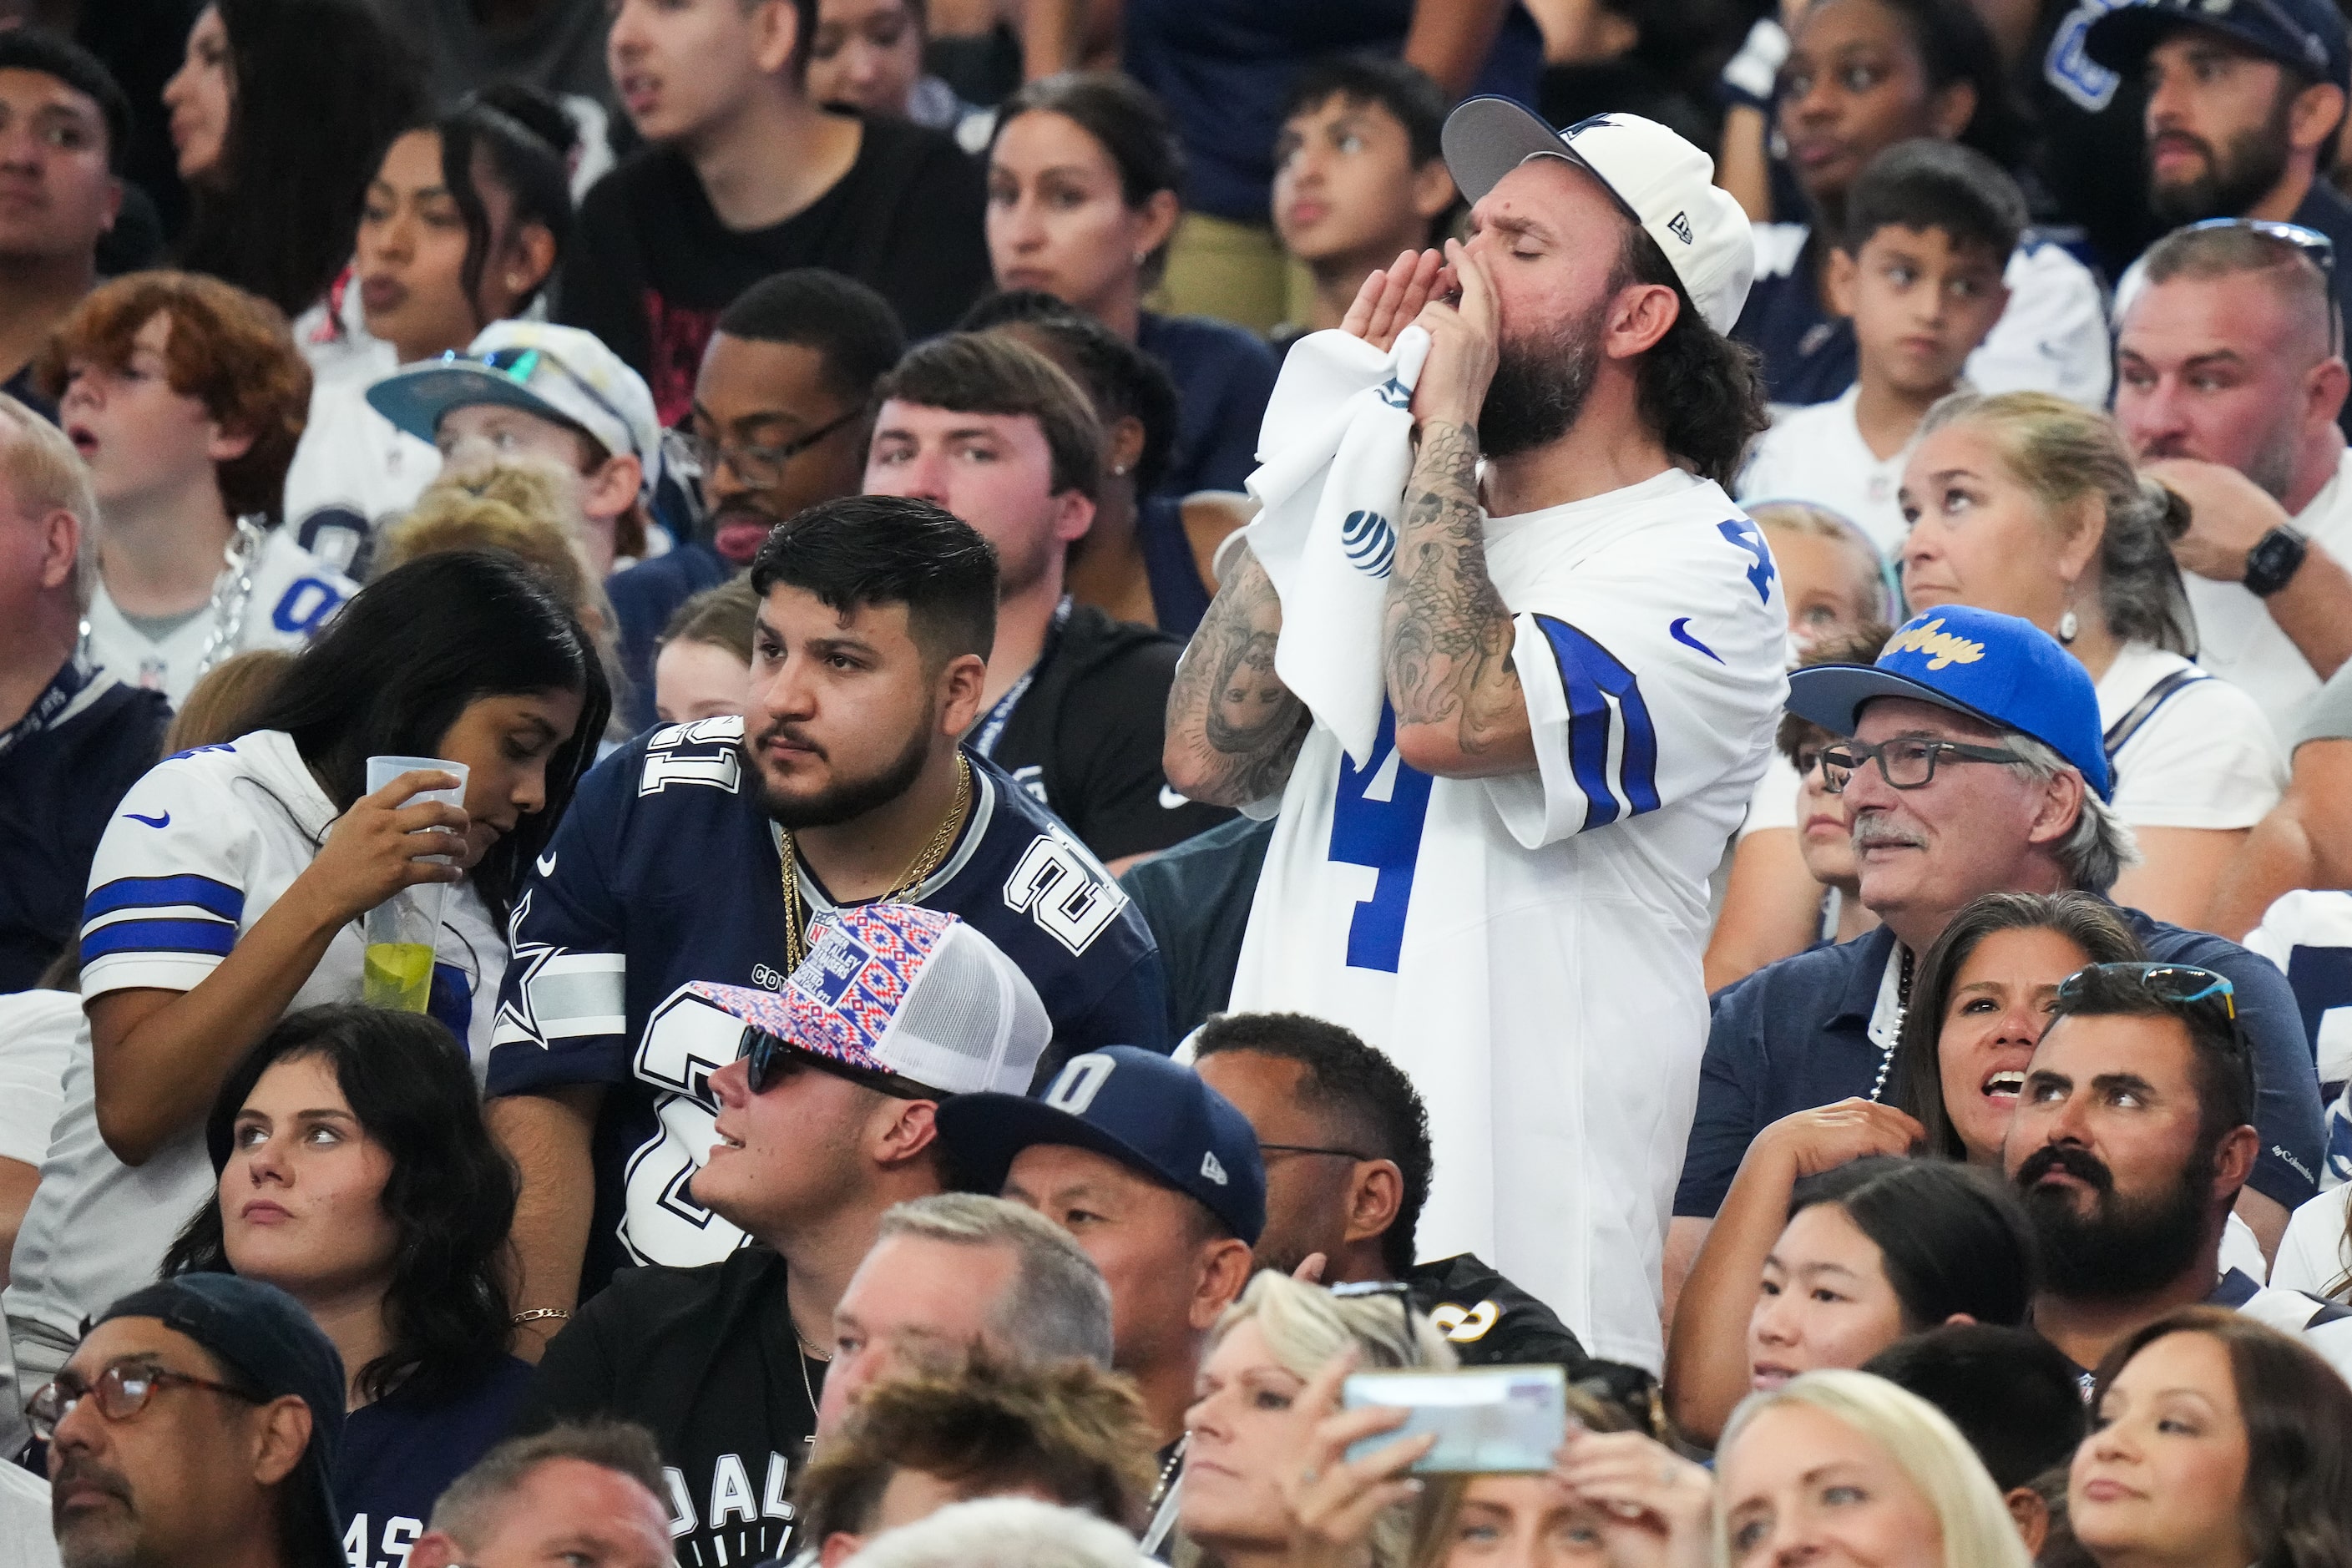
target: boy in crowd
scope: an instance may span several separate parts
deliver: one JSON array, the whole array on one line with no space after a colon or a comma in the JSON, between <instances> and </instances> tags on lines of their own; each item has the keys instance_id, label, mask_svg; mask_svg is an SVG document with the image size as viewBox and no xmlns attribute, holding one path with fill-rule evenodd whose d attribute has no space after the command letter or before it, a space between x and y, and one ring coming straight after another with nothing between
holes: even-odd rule
<instances>
[{"instance_id":1,"label":"boy in crowd","mask_svg":"<svg viewBox=\"0 0 2352 1568\"><path fill-rule=\"evenodd\" d=\"M1305 321L1284 324L1271 335L1279 349L1308 331L1339 327L1366 275L1391 263L1400 252L1441 244L1460 202L1439 146L1445 105L1441 90L1424 73L1402 60L1373 55L1347 55L1318 61L1301 73L1291 93L1275 151L1272 217L1285 252L1306 267L1313 280L1313 300Z\"/></svg>"},{"instance_id":2,"label":"boy in crowd","mask_svg":"<svg viewBox=\"0 0 2352 1568\"><path fill-rule=\"evenodd\" d=\"M469 344L465 355L409 367L368 387L368 403L402 430L436 446L447 473L484 460L541 456L578 473L583 545L599 580L612 572L615 559L642 556L646 550L647 501L662 475L661 434L645 381L588 331L538 322L509 321L492 323Z\"/></svg>"},{"instance_id":3,"label":"boy in crowd","mask_svg":"<svg viewBox=\"0 0 2352 1568\"><path fill-rule=\"evenodd\" d=\"M1757 443L1738 487L1743 503L1789 500L1821 504L1855 522L1887 554L1898 551L1908 529L1896 500L1905 450L1929 406L1958 386L1967 361L2001 316L2010 297L2002 274L2026 221L2025 202L2014 181L1989 158L1959 143L1920 140L1895 144L1875 158L1857 179L1847 199L1847 231L1831 253L1827 286L1832 307L1853 320L1858 359L1857 380L1837 399L1785 412Z\"/></svg>"},{"instance_id":4,"label":"boy in crowd","mask_svg":"<svg viewBox=\"0 0 2352 1568\"><path fill-rule=\"evenodd\" d=\"M83 48L39 28L26 26L0 35L0 163L21 195L0 208L0 370L7 373L1 389L54 418L55 407L33 387L29 368L53 329L97 285L99 244L116 224L126 192L120 172L131 131L130 100L103 64Z\"/></svg>"},{"instance_id":5,"label":"boy in crowd","mask_svg":"<svg viewBox=\"0 0 2352 1568\"><path fill-rule=\"evenodd\" d=\"M980 168L945 135L895 119L830 113L811 98L805 83L818 0L617 0L606 47L611 77L634 126L650 145L602 181L583 202L559 312L564 321L589 329L647 377L665 426L688 413L697 369L720 311L752 282L788 267L824 266L866 281L890 301L910 333L921 336L948 328L991 279L983 235L984 184Z\"/></svg>"},{"instance_id":6,"label":"boy in crowd","mask_svg":"<svg viewBox=\"0 0 2352 1568\"><path fill-rule=\"evenodd\" d=\"M1223 821L1225 813L1174 795L1161 769L1162 716L1181 647L1171 636L1112 619L1095 605L1076 604L1066 590L1068 552L1093 525L1101 475L1102 429L1083 390L1039 352L1003 333L958 333L916 347L877 387L881 403L865 478L867 493L930 500L969 524L993 545L999 563L999 605L979 717L966 737L971 749L1006 770L1114 871Z\"/></svg>"},{"instance_id":7,"label":"boy in crowd","mask_svg":"<svg viewBox=\"0 0 2352 1568\"><path fill-rule=\"evenodd\" d=\"M130 684L161 689L177 706L206 669L236 653L260 647L299 647L355 588L277 526L285 475L306 420L312 377L281 314L268 302L207 276L155 270L131 274L96 289L59 328L34 370L40 389L58 400L62 427L89 468L99 508L97 586L88 610L89 659Z\"/></svg>"}]
</instances>

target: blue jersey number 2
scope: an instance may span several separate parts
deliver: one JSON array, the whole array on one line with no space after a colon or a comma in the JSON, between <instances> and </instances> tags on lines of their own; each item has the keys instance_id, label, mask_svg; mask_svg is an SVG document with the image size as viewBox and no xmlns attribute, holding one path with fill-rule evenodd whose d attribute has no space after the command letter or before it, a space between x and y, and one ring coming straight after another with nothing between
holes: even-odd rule
<instances>
[{"instance_id":1,"label":"blue jersey number 2","mask_svg":"<svg viewBox=\"0 0 2352 1568\"><path fill-rule=\"evenodd\" d=\"M1375 868L1378 876L1371 897L1359 901L1349 930L1347 965L1392 973L1398 971L1406 921L1433 783L1431 776L1407 766L1395 752L1395 719L1385 703L1370 767L1359 770L1342 754L1328 858L1331 861Z\"/></svg>"}]
</instances>

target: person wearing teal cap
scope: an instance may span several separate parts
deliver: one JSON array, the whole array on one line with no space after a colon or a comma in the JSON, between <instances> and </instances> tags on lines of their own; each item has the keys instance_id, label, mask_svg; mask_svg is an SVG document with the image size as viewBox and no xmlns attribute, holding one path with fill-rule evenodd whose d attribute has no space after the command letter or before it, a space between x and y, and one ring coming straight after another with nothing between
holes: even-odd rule
<instances>
[{"instance_id":1,"label":"person wearing teal cap","mask_svg":"<svg viewBox=\"0 0 2352 1568\"><path fill-rule=\"evenodd\" d=\"M2024 619L1948 605L1906 622L1874 666L1811 666L1791 673L1789 710L1850 739L1823 753L1832 788L1842 789L1857 847L1862 900L1885 923L1860 938L1773 963L1716 995L1694 1128L1675 1201L1668 1249L1669 1300L1695 1259L1751 1141L1771 1122L1822 1107L1862 1124L1853 1153L1908 1152L1917 1126L1885 1104L1913 968L1957 911L1985 892L2076 889L2104 896L2134 852L2129 830L2115 818L2095 691L2087 671L2053 639ZM2155 961L2207 967L2230 978L2259 1074L2262 1152L2237 1208L2267 1249L2275 1247L2289 1210L2314 1194L2322 1142L2317 1082L2298 1006L2279 969L2234 943L2118 909Z\"/></svg>"}]
</instances>

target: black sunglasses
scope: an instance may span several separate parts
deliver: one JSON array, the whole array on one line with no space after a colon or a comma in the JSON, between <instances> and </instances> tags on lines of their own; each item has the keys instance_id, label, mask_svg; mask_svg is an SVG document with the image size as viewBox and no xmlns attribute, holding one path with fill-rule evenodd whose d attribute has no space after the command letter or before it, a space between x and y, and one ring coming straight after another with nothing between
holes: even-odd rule
<instances>
[{"instance_id":1,"label":"black sunglasses","mask_svg":"<svg viewBox=\"0 0 2352 1568\"><path fill-rule=\"evenodd\" d=\"M2189 233L2224 229L2238 229L2258 234L2292 247L2316 268L2328 286L2331 352L2341 353L2344 345L2344 326L2340 303L2335 289L2336 247L2331 237L2302 225L2284 221L2239 217L2215 217L2187 225L2180 232Z\"/></svg>"},{"instance_id":2,"label":"black sunglasses","mask_svg":"<svg viewBox=\"0 0 2352 1568\"><path fill-rule=\"evenodd\" d=\"M2234 986L2228 978L2213 971L2191 965L2134 962L2092 964L2066 977L2059 986L2055 997L2062 1010L2081 1000L2093 975L2126 982L2147 996L2170 1007L2202 1007L2227 1022L2235 1023Z\"/></svg>"},{"instance_id":3,"label":"black sunglasses","mask_svg":"<svg viewBox=\"0 0 2352 1568\"><path fill-rule=\"evenodd\" d=\"M764 1094L793 1071L806 1069L825 1072L874 1089L893 1099L935 1100L944 1098L941 1092L900 1076L858 1068L806 1049L764 1031L749 1030L740 1057L747 1063L747 1085L753 1095Z\"/></svg>"}]
</instances>

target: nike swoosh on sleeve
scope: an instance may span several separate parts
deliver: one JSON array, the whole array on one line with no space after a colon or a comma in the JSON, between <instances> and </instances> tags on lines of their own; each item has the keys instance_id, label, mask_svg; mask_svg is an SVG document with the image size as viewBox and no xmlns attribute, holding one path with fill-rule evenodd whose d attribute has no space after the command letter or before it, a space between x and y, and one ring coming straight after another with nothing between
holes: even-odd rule
<instances>
[{"instance_id":1,"label":"nike swoosh on sleeve","mask_svg":"<svg viewBox=\"0 0 2352 1568\"><path fill-rule=\"evenodd\" d=\"M558 858L555 853L550 853L537 858L534 863L539 875L542 877L553 876Z\"/></svg>"},{"instance_id":2,"label":"nike swoosh on sleeve","mask_svg":"<svg viewBox=\"0 0 2352 1568\"><path fill-rule=\"evenodd\" d=\"M1192 804L1188 798L1174 790L1171 786L1163 784L1159 791L1159 804L1162 808L1170 810L1179 809Z\"/></svg>"},{"instance_id":3,"label":"nike swoosh on sleeve","mask_svg":"<svg viewBox=\"0 0 2352 1568\"><path fill-rule=\"evenodd\" d=\"M123 814L127 818L158 829L165 827L170 824L170 813L168 811L154 816L149 816L135 813L127 813Z\"/></svg>"}]
</instances>

